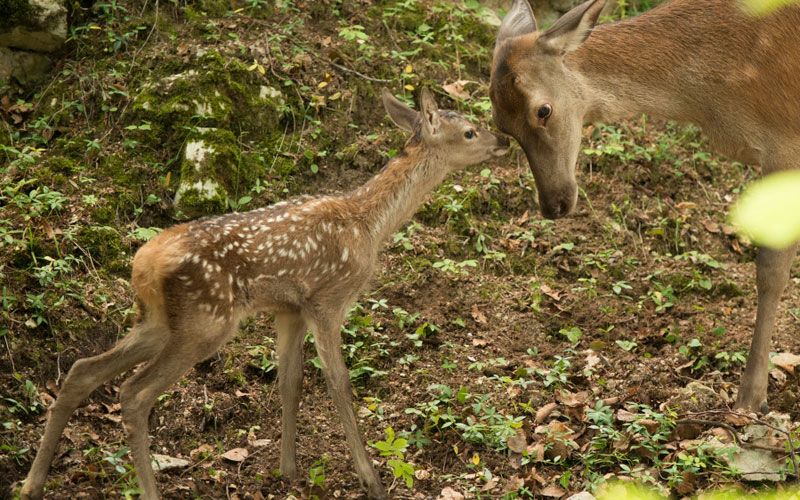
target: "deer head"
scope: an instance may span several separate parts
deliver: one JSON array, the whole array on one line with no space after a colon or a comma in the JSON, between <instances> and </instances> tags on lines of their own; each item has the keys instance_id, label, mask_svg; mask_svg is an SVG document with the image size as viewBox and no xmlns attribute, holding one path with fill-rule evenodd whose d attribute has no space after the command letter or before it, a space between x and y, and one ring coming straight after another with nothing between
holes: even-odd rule
<instances>
[{"instance_id":1,"label":"deer head","mask_svg":"<svg viewBox=\"0 0 800 500\"><path fill-rule=\"evenodd\" d=\"M420 111L415 111L394 97L388 90L384 89L382 95L384 106L391 119L397 126L414 134L411 141L420 141L428 151L435 152L442 160L441 165L450 170L455 170L479 163L494 157L499 157L506 153L510 144L507 138L497 136L482 128L476 126L454 111L440 110L428 89L423 89L420 99Z\"/></svg>"},{"instance_id":2,"label":"deer head","mask_svg":"<svg viewBox=\"0 0 800 500\"><path fill-rule=\"evenodd\" d=\"M524 150L537 185L541 212L545 217L553 219L565 216L573 210L577 200L577 184L575 178L575 165L580 146L582 125L588 102L586 98L589 91L580 75L567 65L565 61L570 53L576 50L591 33L606 0L590 0L576 7L563 16L548 31L538 31L535 19L527 0L516 0L505 17L499 30L494 50L490 89L494 121L500 130L514 137Z\"/></svg>"}]
</instances>

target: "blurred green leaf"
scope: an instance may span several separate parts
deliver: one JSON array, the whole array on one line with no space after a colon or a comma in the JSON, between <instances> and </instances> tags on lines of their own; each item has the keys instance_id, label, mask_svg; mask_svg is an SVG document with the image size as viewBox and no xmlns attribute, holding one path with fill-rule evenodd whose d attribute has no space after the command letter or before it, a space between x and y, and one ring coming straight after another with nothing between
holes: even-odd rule
<instances>
[{"instance_id":1,"label":"blurred green leaf","mask_svg":"<svg viewBox=\"0 0 800 500\"><path fill-rule=\"evenodd\" d=\"M785 171L771 174L752 184L745 192L734 206L730 215L731 222L739 231L757 244L777 249L785 248L800 239L800 171Z\"/></svg>"},{"instance_id":2,"label":"blurred green leaf","mask_svg":"<svg viewBox=\"0 0 800 500\"><path fill-rule=\"evenodd\" d=\"M795 3L799 3L798 0L741 0L742 8L748 13L755 16L765 16L784 6Z\"/></svg>"}]
</instances>

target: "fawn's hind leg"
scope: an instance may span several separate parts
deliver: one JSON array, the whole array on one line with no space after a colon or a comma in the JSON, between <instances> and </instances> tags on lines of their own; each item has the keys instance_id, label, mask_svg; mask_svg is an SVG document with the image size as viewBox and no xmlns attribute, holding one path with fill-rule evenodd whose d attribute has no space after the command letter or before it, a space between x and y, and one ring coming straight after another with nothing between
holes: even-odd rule
<instances>
[{"instance_id":1,"label":"fawn's hind leg","mask_svg":"<svg viewBox=\"0 0 800 500\"><path fill-rule=\"evenodd\" d=\"M288 479L295 479L297 475L296 466L296 427L297 413L302 390L303 368L303 342L306 330L306 324L299 314L287 313L279 313L276 317L278 368L278 377L282 406L282 422L280 468L282 476Z\"/></svg>"},{"instance_id":2,"label":"fawn's hind leg","mask_svg":"<svg viewBox=\"0 0 800 500\"><path fill-rule=\"evenodd\" d=\"M22 499L42 498L45 479L61 435L72 413L98 386L140 363L156 355L163 348L162 326L144 322L136 325L130 330L129 334L122 339L111 349L101 354L92 357L80 359L73 364L63 384L55 401L48 410L48 418L39 449L20 493Z\"/></svg>"},{"instance_id":3,"label":"fawn's hind leg","mask_svg":"<svg viewBox=\"0 0 800 500\"><path fill-rule=\"evenodd\" d=\"M214 318L198 318L193 323L195 327L190 331L170 332L168 342L158 356L152 359L124 383L120 390L121 409L123 424L127 433L132 456L142 494L141 499L153 500L160 498L150 460L149 450L148 417L157 397L178 380L198 362L213 354L235 331L236 322L216 324Z\"/></svg>"}]
</instances>

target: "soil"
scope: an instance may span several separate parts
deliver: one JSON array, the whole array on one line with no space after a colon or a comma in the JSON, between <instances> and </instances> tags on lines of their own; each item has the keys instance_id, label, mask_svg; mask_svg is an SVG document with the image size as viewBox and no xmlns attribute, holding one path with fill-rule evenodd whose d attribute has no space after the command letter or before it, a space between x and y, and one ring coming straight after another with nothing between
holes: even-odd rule
<instances>
[{"instance_id":1,"label":"soil","mask_svg":"<svg viewBox=\"0 0 800 500\"><path fill-rule=\"evenodd\" d=\"M619 449L642 472L637 476L614 463L587 463L595 433L585 415L602 401L616 412L649 408L673 422L693 409L718 410L732 407L743 364L734 354L747 352L755 316L754 247L730 229L724 216L742 188L759 171L710 154L699 130L642 118L620 124L587 128L578 173L582 193L574 215L556 222L543 221L538 213L533 180L521 151L450 177L382 256L380 270L343 331L361 429L368 443L386 439L386 428L413 437L403 458L417 470L412 489L393 475L386 458L367 446L393 498L436 498L447 486L473 497L544 495L561 487L560 496L595 488L604 477L650 477L665 491L683 495L715 486L759 487L721 469L686 476L683 491L666 470L685 440L670 433L659 462L627 446ZM252 193L251 209L299 193L328 193L358 186L381 168L389 149L400 150L403 138L386 120L375 95L379 85L439 86L460 79L477 81L472 99L485 98L490 47L465 46L461 68L435 45L408 60L416 79L386 53L399 48L422 21L445 31L447 24L492 38L495 27L476 28L450 11L437 15L441 1L423 2L405 18L370 19L369 12L402 2L293 3L290 12L275 6L203 15L204 2L165 6L158 22L149 3L125 3L127 20L117 17L103 29L146 26L125 51L105 51L104 32L67 47L52 80L55 90L8 94L3 110L13 145L42 130L33 126L39 116L51 121L50 134L34 167L0 166L4 187L27 177L66 194L65 208L30 217L6 190L0 201L0 231L29 229L39 243L23 250L15 243L0 247L4 297L14 294L17 302L4 308L1 403L0 496L14 495L28 471L44 426L46 411L73 361L109 348L133 321L126 262L142 242L128 236L131 228L174 224L170 198L175 186L163 182L180 145L167 152L139 138L149 155L123 147L130 114L102 110L97 97L115 84L129 92L155 78L159 65L179 64L198 48L214 48L245 63L259 62L269 83L291 79L295 86L283 89L294 111L281 121L295 143L279 155L296 165L290 173L266 171L267 191ZM151 452L188 459L189 467L157 473L164 498L363 498L341 427L309 341L298 427L298 481L291 483L279 478L280 402L272 358L272 318L258 317L244 324L239 335L160 398L150 419ZM96 498L129 495L136 485L127 457L117 397L124 375L96 391L70 421L48 477L48 498ZM62 235L85 224L120 227L120 259L102 256L46 284L36 277L30 255L81 254L74 240ZM772 351L800 353L800 272L796 266L783 298ZM800 421L800 377L777 369L770 378L769 408ZM469 424L490 422L490 413L514 420L529 447L524 456L509 449L508 438L489 426L469 435ZM38 314L29 297L65 282L64 303L53 306L44 324L25 325ZM576 447L556 461L539 425L567 424ZM372 62L339 35L343 27L362 24L377 48ZM85 111L62 123L45 104L49 98L69 95L83 99ZM55 157L84 163L80 174L32 174ZM453 412L461 426L432 426L423 407ZM108 172L109 161L130 155L128 184ZM113 205L108 221L82 198L90 193ZM69 144L108 133L100 153ZM304 21L291 38L266 40L294 19ZM440 105L475 113L475 109L439 90ZM139 58L128 74L112 71L115 59ZM97 6L75 18L89 25L103 20ZM528 460L537 443L547 443L547 460ZM222 457L233 448L246 448L250 454L240 462ZM537 422L537 411L555 402L555 411ZM402 325L396 307L419 317ZM329 99L315 111L311 93ZM336 91L351 95L348 102L330 100ZM710 390L685 395L694 382ZM625 152L613 154L607 146L622 143ZM326 153L307 160L303 150ZM143 202L151 192L161 199L151 204ZM32 105L13 110L17 98ZM446 403L441 384L453 391Z\"/></svg>"}]
</instances>

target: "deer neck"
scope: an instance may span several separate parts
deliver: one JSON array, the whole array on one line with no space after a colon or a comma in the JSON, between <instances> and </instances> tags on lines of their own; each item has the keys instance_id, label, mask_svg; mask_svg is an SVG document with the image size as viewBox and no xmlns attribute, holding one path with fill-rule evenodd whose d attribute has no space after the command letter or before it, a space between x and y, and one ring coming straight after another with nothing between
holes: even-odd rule
<instances>
[{"instance_id":1,"label":"deer neck","mask_svg":"<svg viewBox=\"0 0 800 500\"><path fill-rule=\"evenodd\" d=\"M621 22L598 26L581 46L566 57L566 65L582 84L585 109L585 122L613 121L645 113L655 116L682 121L698 121L697 112L705 107L704 102L695 102L691 88L691 75L697 72L692 67L697 59L679 37L680 33L664 33L660 28L658 11Z\"/></svg>"},{"instance_id":2,"label":"deer neck","mask_svg":"<svg viewBox=\"0 0 800 500\"><path fill-rule=\"evenodd\" d=\"M432 190L443 181L447 173L447 169L442 167L443 159L420 144L408 144L401 154L391 160L384 169L364 185L350 194L349 198L359 209L365 222L367 232L376 242L382 242L398 230L410 219Z\"/></svg>"}]
</instances>

